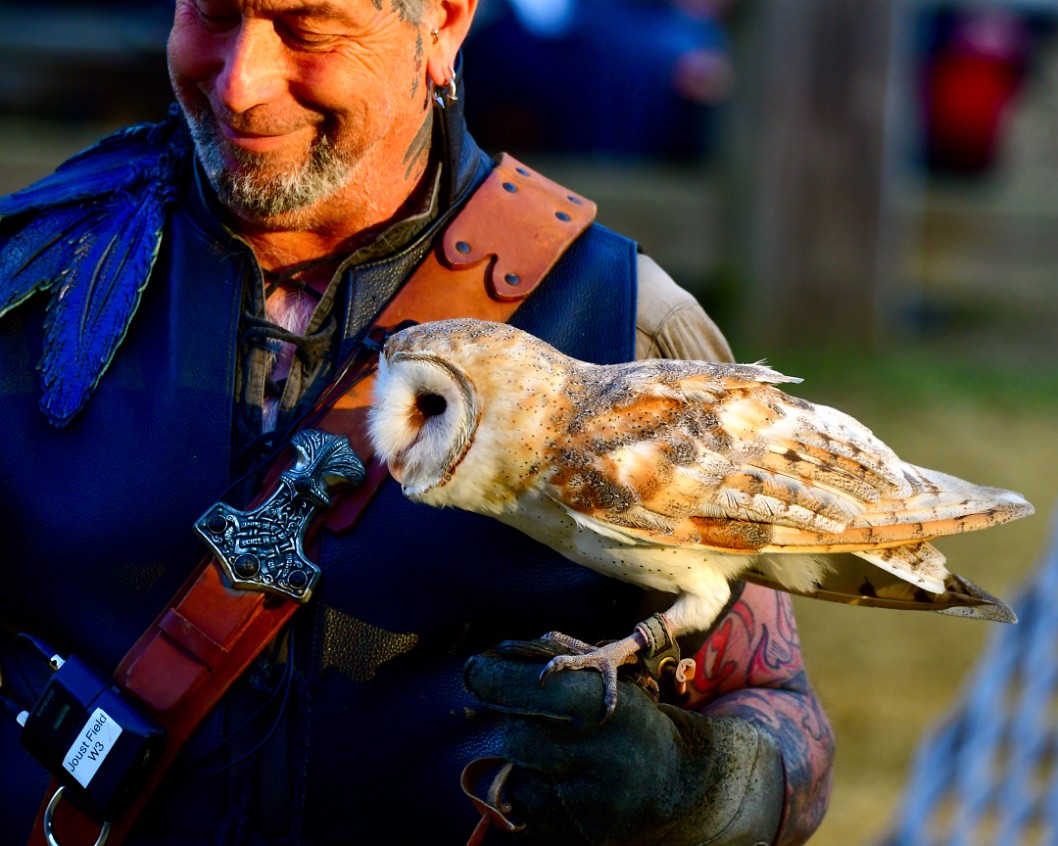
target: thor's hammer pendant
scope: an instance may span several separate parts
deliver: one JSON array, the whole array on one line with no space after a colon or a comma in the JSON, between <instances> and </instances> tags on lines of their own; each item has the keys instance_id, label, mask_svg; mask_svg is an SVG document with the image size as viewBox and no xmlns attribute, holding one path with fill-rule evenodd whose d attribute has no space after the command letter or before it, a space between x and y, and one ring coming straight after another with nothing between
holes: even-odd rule
<instances>
[{"instance_id":1,"label":"thor's hammer pendant","mask_svg":"<svg viewBox=\"0 0 1058 846\"><path fill-rule=\"evenodd\" d=\"M317 511L330 506L328 484L339 480L359 484L365 476L364 467L346 438L310 429L298 433L290 440L298 455L294 465L281 473L278 488L265 502L248 512L240 511L220 501L195 522L195 532L212 548L234 588L274 593L301 603L308 601L320 577L320 568L305 556L302 546L306 530Z\"/></svg>"}]
</instances>

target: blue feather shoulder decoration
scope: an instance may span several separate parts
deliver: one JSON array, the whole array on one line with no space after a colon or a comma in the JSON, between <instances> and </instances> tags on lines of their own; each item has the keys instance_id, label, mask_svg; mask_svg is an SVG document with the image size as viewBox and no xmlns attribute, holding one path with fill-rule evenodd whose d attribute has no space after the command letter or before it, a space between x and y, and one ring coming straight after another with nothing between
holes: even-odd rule
<instances>
[{"instance_id":1,"label":"blue feather shoulder decoration","mask_svg":"<svg viewBox=\"0 0 1058 846\"><path fill-rule=\"evenodd\" d=\"M63 163L54 173L27 188L0 199L0 219L16 228L0 249L0 317L39 291L51 291L45 324L44 354L39 365L43 384L41 408L53 426L64 426L84 407L125 336L158 255L166 215L190 159L190 146L175 107L165 122L127 127Z\"/></svg>"}]
</instances>

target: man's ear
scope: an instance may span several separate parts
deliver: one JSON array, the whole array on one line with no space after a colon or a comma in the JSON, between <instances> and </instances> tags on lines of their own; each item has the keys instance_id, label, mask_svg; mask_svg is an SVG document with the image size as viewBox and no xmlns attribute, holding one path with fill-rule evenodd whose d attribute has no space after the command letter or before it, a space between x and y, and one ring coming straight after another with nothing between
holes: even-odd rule
<instances>
[{"instance_id":1,"label":"man's ear","mask_svg":"<svg viewBox=\"0 0 1058 846\"><path fill-rule=\"evenodd\" d=\"M432 15L431 36L427 42L427 71L432 82L438 87L443 87L451 82L458 52L469 32L477 5L477 0L442 0L437 4L436 13Z\"/></svg>"}]
</instances>

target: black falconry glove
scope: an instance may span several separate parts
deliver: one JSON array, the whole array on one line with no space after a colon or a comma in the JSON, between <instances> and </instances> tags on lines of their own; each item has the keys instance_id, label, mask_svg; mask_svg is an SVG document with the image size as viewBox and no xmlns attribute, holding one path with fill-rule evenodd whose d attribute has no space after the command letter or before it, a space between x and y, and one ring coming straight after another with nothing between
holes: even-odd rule
<instances>
[{"instance_id":1,"label":"black falconry glove","mask_svg":"<svg viewBox=\"0 0 1058 846\"><path fill-rule=\"evenodd\" d=\"M552 673L541 685L541 671L548 660L568 649L556 640L507 641L493 651L470 658L463 675L467 689L485 707L504 715L503 755L510 764L493 785L490 804L503 809L502 821L521 843L554 846L649 846L752 846L772 844L778 829L784 802L784 767L775 739L752 723L733 717L711 717L657 702L642 686L622 678L618 683L618 703L612 716L604 721L602 677L592 670L564 670Z\"/></svg>"}]
</instances>

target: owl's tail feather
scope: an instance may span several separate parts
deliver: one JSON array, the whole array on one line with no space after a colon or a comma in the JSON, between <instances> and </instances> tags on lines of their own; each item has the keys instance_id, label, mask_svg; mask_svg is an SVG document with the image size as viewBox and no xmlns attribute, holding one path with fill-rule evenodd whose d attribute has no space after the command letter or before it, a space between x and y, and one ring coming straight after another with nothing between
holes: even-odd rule
<instances>
[{"instance_id":1,"label":"owl's tail feather","mask_svg":"<svg viewBox=\"0 0 1058 846\"><path fill-rule=\"evenodd\" d=\"M945 566L945 557L935 548L927 543L917 543L909 545L884 548L867 551L859 551L855 554L880 568L908 582L934 594L944 593L944 585L949 573Z\"/></svg>"},{"instance_id":2,"label":"owl's tail feather","mask_svg":"<svg viewBox=\"0 0 1058 846\"><path fill-rule=\"evenodd\" d=\"M866 550L850 550L857 556L898 578L932 593L943 593L945 581L949 574L945 566L945 556L927 542L904 545ZM764 555L757 559L756 566L762 573L766 573L785 589L800 593L809 593L826 578L831 568L830 556L802 554L802 550L790 551L785 554Z\"/></svg>"},{"instance_id":3,"label":"owl's tail feather","mask_svg":"<svg viewBox=\"0 0 1058 846\"><path fill-rule=\"evenodd\" d=\"M818 580L809 585L791 586L784 583L762 560L738 577L743 580L811 598L847 604L903 610L921 610L1007 623L1017 623L1017 617L1007 603L985 591L972 582L956 574L947 574L941 593L930 592L852 555L828 556L828 566L819 571ZM775 555L768 558L781 559L788 557Z\"/></svg>"}]
</instances>

